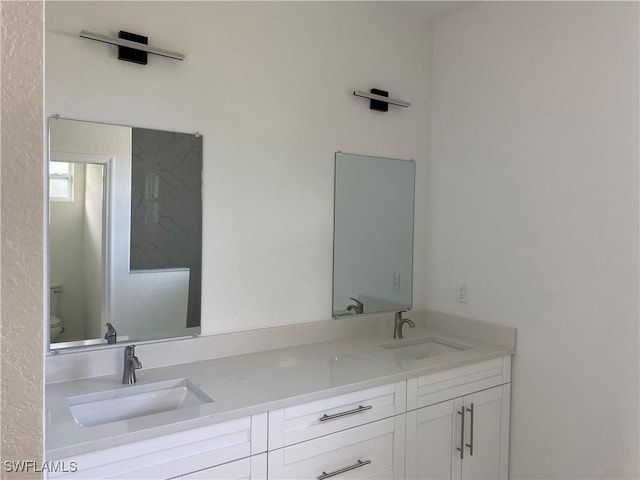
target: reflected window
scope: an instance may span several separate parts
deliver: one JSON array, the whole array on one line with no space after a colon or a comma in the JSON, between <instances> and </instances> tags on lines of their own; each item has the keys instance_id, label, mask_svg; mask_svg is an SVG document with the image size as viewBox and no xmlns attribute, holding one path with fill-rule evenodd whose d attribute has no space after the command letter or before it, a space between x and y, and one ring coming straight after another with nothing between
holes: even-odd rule
<instances>
[{"instance_id":1,"label":"reflected window","mask_svg":"<svg viewBox=\"0 0 640 480\"><path fill-rule=\"evenodd\" d=\"M52 201L73 201L73 164L65 162L50 162L49 189L49 196Z\"/></svg>"}]
</instances>

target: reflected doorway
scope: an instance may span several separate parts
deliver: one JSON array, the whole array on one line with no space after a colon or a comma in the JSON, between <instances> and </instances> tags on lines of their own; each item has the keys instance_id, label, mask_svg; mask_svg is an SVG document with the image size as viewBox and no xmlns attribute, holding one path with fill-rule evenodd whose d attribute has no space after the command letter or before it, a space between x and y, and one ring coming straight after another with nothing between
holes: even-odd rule
<instances>
[{"instance_id":1,"label":"reflected doorway","mask_svg":"<svg viewBox=\"0 0 640 480\"><path fill-rule=\"evenodd\" d=\"M56 314L62 321L63 332L52 342L64 342L101 337L106 316L105 288L107 284L108 263L107 259L108 243L108 176L110 157L103 155L51 152L50 160L49 197L49 254L50 260L49 283L57 286Z\"/></svg>"}]
</instances>

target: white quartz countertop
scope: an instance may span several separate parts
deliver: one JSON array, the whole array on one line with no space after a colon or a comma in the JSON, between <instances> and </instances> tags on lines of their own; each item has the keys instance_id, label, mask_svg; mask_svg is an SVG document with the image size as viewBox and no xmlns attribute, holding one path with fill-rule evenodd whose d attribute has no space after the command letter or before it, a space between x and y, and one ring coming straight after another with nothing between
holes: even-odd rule
<instances>
[{"instance_id":1,"label":"white quartz countertop","mask_svg":"<svg viewBox=\"0 0 640 480\"><path fill-rule=\"evenodd\" d=\"M394 340L385 335L310 344L157 368L137 370L138 385L176 379L187 378L215 401L206 404L85 428L76 423L67 405L67 397L132 387L121 383L122 375L108 375L46 385L46 460L55 460L148 438L337 395L512 354L513 348L479 341L472 338L458 336L424 327L405 328L405 340ZM382 344L411 341L423 337L433 337L470 347L466 349L417 360L397 350L381 348ZM139 358L144 367L144 358Z\"/></svg>"}]
</instances>

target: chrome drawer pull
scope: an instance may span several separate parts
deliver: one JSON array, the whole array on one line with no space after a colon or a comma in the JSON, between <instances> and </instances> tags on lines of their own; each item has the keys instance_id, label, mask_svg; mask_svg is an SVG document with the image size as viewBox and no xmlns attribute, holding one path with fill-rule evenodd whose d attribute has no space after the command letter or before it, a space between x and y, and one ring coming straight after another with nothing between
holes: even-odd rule
<instances>
[{"instance_id":1,"label":"chrome drawer pull","mask_svg":"<svg viewBox=\"0 0 640 480\"><path fill-rule=\"evenodd\" d=\"M353 465L328 473L323 471L322 475L318 476L316 480L324 480L331 477L339 475L348 471L356 469L372 463L372 461L370 460L361 461L363 460L357 460L357 463Z\"/></svg>"},{"instance_id":2,"label":"chrome drawer pull","mask_svg":"<svg viewBox=\"0 0 640 480\"><path fill-rule=\"evenodd\" d=\"M365 411L373 408L371 405L365 406L360 405L359 407L351 410L335 414L329 415L325 414L317 420L322 421L326 421L335 419L355 414L361 413Z\"/></svg>"},{"instance_id":3,"label":"chrome drawer pull","mask_svg":"<svg viewBox=\"0 0 640 480\"><path fill-rule=\"evenodd\" d=\"M466 410L471 414L470 437L470 443L466 444L466 446L470 449L470 453L471 457L473 455L474 433L474 403L471 403L471 408L467 408Z\"/></svg>"},{"instance_id":4,"label":"chrome drawer pull","mask_svg":"<svg viewBox=\"0 0 640 480\"><path fill-rule=\"evenodd\" d=\"M464 442L465 420L465 410L463 406L461 410L456 413L461 416L461 428L460 447L456 447L457 450L460 451L460 459L464 459Z\"/></svg>"}]
</instances>

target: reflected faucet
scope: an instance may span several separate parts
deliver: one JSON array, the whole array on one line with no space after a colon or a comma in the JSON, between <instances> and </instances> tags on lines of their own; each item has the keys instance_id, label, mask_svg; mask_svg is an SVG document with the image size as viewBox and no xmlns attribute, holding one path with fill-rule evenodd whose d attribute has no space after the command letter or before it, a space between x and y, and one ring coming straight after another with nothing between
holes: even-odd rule
<instances>
[{"instance_id":1,"label":"reflected faucet","mask_svg":"<svg viewBox=\"0 0 640 480\"><path fill-rule=\"evenodd\" d=\"M393 339L394 338L402 339L403 337L402 328L405 323L409 325L411 328L415 327L415 323L411 320L407 318L403 319L402 314L408 312L405 310L401 310L395 313L395 323Z\"/></svg>"},{"instance_id":2,"label":"reflected faucet","mask_svg":"<svg viewBox=\"0 0 640 480\"><path fill-rule=\"evenodd\" d=\"M355 304L350 304L346 309L356 314L363 314L364 312L364 308L363 303L358 300L354 298L350 297L350 300L354 300Z\"/></svg>"},{"instance_id":3,"label":"reflected faucet","mask_svg":"<svg viewBox=\"0 0 640 480\"><path fill-rule=\"evenodd\" d=\"M113 344L117 343L117 333L115 329L111 323L106 323L107 328L107 332L105 333L104 338L106 339L108 344Z\"/></svg>"},{"instance_id":4,"label":"reflected faucet","mask_svg":"<svg viewBox=\"0 0 640 480\"><path fill-rule=\"evenodd\" d=\"M135 370L142 368L141 363L135 355L135 345L130 345L125 347L124 354L124 367L122 383L125 384L136 384L136 377Z\"/></svg>"}]
</instances>

